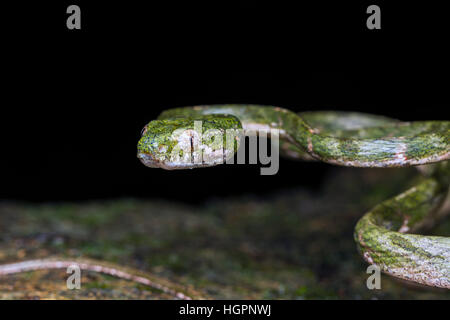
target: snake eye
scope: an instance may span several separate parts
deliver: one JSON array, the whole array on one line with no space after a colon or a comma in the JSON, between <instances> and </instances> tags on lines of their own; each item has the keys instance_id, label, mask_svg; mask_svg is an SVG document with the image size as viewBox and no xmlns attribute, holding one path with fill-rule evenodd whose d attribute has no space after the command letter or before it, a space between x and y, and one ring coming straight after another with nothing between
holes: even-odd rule
<instances>
[{"instance_id":1,"label":"snake eye","mask_svg":"<svg viewBox=\"0 0 450 320\"><path fill-rule=\"evenodd\" d=\"M145 126L141 131L141 136L145 134L147 131L147 126Z\"/></svg>"}]
</instances>

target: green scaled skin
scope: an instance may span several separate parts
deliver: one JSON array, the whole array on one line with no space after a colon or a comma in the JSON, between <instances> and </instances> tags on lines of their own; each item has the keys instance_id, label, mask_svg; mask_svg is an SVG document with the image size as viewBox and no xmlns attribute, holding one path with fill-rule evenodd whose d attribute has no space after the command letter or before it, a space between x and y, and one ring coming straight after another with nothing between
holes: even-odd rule
<instances>
[{"instance_id":1,"label":"green scaled skin","mask_svg":"<svg viewBox=\"0 0 450 320\"><path fill-rule=\"evenodd\" d=\"M379 266L382 271L393 276L426 285L450 289L450 238L409 234L425 226L429 226L450 211L450 206L445 204L449 191L450 167L448 160L450 156L450 121L429 121L403 122L385 117L360 113L327 111L295 113L278 107L253 105L212 105L177 108L164 111L158 119L147 124L138 145L138 157L147 166L168 169L180 169L210 166L222 163L237 150L241 136L235 136L235 143L225 147L225 141L218 141L207 134L208 130L217 130L223 133L228 129L242 129L244 135L251 135L260 130L278 129L280 134L280 150L283 155L291 158L321 161L336 165L356 167L398 167L420 165L429 165L421 171L429 173L417 185L395 197L379 204L360 219L355 229L355 239L366 262ZM191 148L184 148L192 157L181 162L179 157L174 160L174 151L186 145L186 141L190 141ZM195 143L194 120L201 120L204 126L200 131L207 136ZM181 128L187 131L184 137L174 136L173 131ZM199 162L191 161L198 155L199 149L205 159Z\"/></svg>"},{"instance_id":2,"label":"green scaled skin","mask_svg":"<svg viewBox=\"0 0 450 320\"><path fill-rule=\"evenodd\" d=\"M333 116L332 112L328 112L329 117L325 122L323 132L307 122L309 118L303 118L289 110L276 107L252 105L211 105L171 109L163 112L158 119L171 119L175 121L180 121L184 118L200 118L205 115L234 115L241 121L244 132L253 129L262 130L279 129L281 137L318 160L343 166L366 167L398 167L425 164L450 159L450 121L393 122L381 117L369 116L364 121L372 124L367 127L360 125L360 129L354 129L347 133L338 132L335 136L330 118L338 118L340 113ZM334 125L334 129L338 129L342 122ZM361 122L364 116L355 117ZM307 113L311 119L315 113ZM314 117L317 124L318 117ZM376 124L385 123L381 126ZM346 129L345 125L340 128Z\"/></svg>"}]
</instances>

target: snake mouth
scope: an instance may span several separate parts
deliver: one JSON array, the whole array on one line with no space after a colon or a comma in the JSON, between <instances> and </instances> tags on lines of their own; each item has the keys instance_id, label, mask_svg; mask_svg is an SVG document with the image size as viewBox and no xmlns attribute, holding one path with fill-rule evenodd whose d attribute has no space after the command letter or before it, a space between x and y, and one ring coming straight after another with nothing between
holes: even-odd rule
<instances>
[{"instance_id":1,"label":"snake mouth","mask_svg":"<svg viewBox=\"0 0 450 320\"><path fill-rule=\"evenodd\" d=\"M153 168L160 168L162 167L161 162L153 157L149 154L140 152L140 153L136 154L139 159L145 166Z\"/></svg>"},{"instance_id":2,"label":"snake mouth","mask_svg":"<svg viewBox=\"0 0 450 320\"><path fill-rule=\"evenodd\" d=\"M190 162L176 161L178 162L165 161L159 160L150 154L142 152L138 152L137 156L142 163L146 166L152 168L159 168L167 170L188 169L203 167L209 167L215 165L215 163L205 163L203 162L198 164L194 164Z\"/></svg>"}]
</instances>

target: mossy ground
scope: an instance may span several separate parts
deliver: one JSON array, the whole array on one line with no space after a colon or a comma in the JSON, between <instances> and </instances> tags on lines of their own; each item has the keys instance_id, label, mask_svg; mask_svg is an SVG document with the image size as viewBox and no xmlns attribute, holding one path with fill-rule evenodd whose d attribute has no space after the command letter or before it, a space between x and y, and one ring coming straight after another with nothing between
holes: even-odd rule
<instances>
[{"instance_id":1,"label":"mossy ground","mask_svg":"<svg viewBox=\"0 0 450 320\"><path fill-rule=\"evenodd\" d=\"M382 275L382 290L368 290L366 286L366 265L358 253L353 238L353 228L362 214L375 204L403 190L409 178L416 173L411 169L354 169L336 168L335 173L326 179L320 191L314 192L303 189L285 190L264 198L252 195L223 199L212 199L204 204L195 206L164 201L125 199L79 203L43 204L25 204L14 202L0 202L0 263L52 256L87 257L133 267L150 273L166 283L195 289L203 298L288 299L450 299L450 291L414 286ZM0 298L51 299L167 299L171 296L127 281L89 272L82 274L81 290L67 290L65 270L29 272L0 278ZM450 223L449 218L431 232L443 235L450 235Z\"/></svg>"}]
</instances>

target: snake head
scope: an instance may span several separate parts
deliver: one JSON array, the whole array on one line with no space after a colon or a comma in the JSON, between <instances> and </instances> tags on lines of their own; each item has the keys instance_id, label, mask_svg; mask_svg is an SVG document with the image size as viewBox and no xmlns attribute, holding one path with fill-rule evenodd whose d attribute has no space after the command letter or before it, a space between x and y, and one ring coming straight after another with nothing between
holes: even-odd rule
<instances>
[{"instance_id":1,"label":"snake head","mask_svg":"<svg viewBox=\"0 0 450 320\"><path fill-rule=\"evenodd\" d=\"M142 136L138 143L138 152L137 156L145 166L156 168L161 168L169 170L212 166L223 163L232 157L239 147L242 134L242 124L235 116L229 115L209 115L199 116L195 118L179 118L159 120L152 121L145 126L142 132Z\"/></svg>"}]
</instances>

